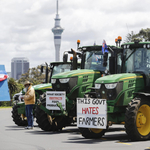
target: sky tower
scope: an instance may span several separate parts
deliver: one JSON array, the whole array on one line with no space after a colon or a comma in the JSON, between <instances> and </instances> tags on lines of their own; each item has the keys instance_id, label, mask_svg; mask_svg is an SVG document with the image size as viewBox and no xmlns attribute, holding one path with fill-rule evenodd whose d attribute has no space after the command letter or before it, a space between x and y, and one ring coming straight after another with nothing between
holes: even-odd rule
<instances>
[{"instance_id":1,"label":"sky tower","mask_svg":"<svg viewBox=\"0 0 150 150\"><path fill-rule=\"evenodd\" d=\"M55 61L59 61L60 57L60 51L61 39L61 35L64 29L62 27L61 29L60 22L61 19L59 18L58 9L58 0L57 1L57 9L55 21L55 25L53 29L52 27L52 31L54 34L54 38L55 52Z\"/></svg>"}]
</instances>

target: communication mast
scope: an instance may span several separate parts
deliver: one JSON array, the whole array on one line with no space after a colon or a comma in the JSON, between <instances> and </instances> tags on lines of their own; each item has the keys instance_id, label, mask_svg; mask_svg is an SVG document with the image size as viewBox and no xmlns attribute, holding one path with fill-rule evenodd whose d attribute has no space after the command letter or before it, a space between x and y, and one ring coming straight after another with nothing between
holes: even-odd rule
<instances>
[{"instance_id":1,"label":"communication mast","mask_svg":"<svg viewBox=\"0 0 150 150\"><path fill-rule=\"evenodd\" d=\"M61 39L61 35L64 30L65 29L61 28L60 24L60 20L62 19L59 18L58 9L58 0L57 1L57 8L56 12L55 25L53 29L52 27L52 31L54 35L54 39L55 51L55 61L59 61L60 57L60 51Z\"/></svg>"}]
</instances>

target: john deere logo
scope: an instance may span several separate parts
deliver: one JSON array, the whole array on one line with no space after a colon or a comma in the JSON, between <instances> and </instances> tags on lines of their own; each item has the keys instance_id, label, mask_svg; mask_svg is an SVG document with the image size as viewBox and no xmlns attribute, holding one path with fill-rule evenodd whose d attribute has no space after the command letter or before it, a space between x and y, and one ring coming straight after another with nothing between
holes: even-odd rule
<instances>
[{"instance_id":1,"label":"john deere logo","mask_svg":"<svg viewBox=\"0 0 150 150\"><path fill-rule=\"evenodd\" d=\"M61 85L57 84L57 88L60 88L60 86Z\"/></svg>"},{"instance_id":2,"label":"john deere logo","mask_svg":"<svg viewBox=\"0 0 150 150\"><path fill-rule=\"evenodd\" d=\"M102 94L105 94L105 91L102 91Z\"/></svg>"}]
</instances>

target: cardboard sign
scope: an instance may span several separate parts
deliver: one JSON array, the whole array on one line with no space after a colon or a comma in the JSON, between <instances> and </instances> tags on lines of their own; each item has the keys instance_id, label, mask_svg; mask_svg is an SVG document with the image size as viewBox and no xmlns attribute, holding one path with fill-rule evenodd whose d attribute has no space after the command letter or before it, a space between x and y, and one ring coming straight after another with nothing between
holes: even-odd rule
<instances>
[{"instance_id":1,"label":"cardboard sign","mask_svg":"<svg viewBox=\"0 0 150 150\"><path fill-rule=\"evenodd\" d=\"M87 98L77 98L77 126L80 127L89 128L93 128L106 129L107 125L107 106L106 99Z\"/></svg>"},{"instance_id":2,"label":"cardboard sign","mask_svg":"<svg viewBox=\"0 0 150 150\"><path fill-rule=\"evenodd\" d=\"M64 91L47 91L46 94L46 108L50 110L60 110L60 109L57 105L58 101L59 102L61 103L64 110L66 110L66 92Z\"/></svg>"}]
</instances>

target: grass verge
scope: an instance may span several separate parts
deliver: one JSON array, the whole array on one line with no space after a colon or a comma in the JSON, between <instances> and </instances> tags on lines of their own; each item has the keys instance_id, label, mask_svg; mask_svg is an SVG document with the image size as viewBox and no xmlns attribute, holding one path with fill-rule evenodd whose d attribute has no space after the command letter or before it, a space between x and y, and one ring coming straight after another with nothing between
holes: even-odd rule
<instances>
[{"instance_id":1,"label":"grass verge","mask_svg":"<svg viewBox=\"0 0 150 150\"><path fill-rule=\"evenodd\" d=\"M11 106L0 106L0 109L11 108L13 107Z\"/></svg>"}]
</instances>

